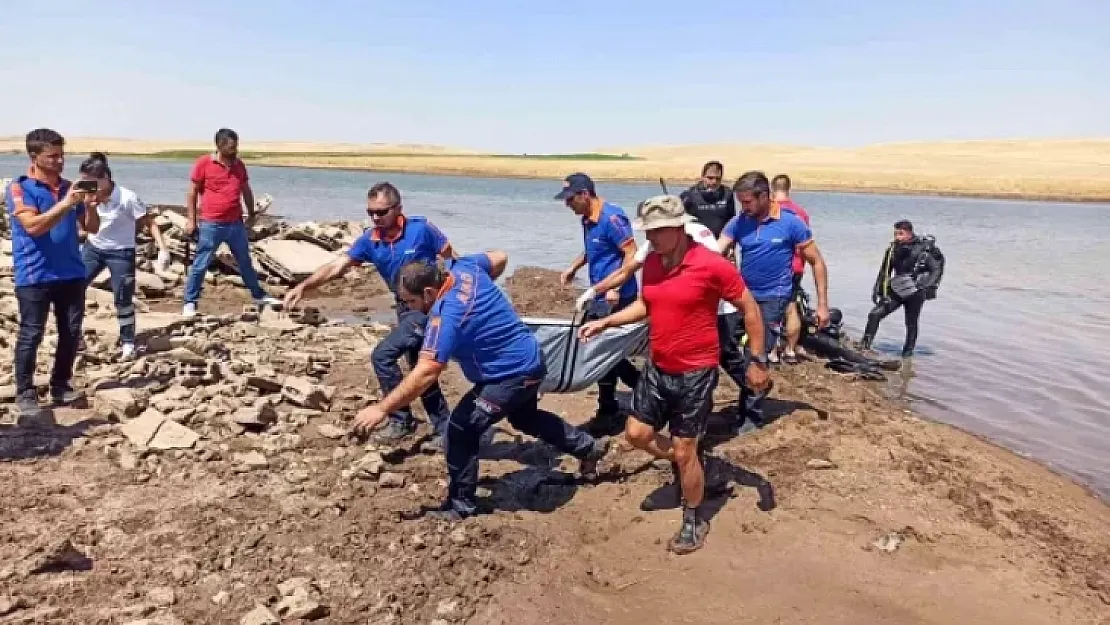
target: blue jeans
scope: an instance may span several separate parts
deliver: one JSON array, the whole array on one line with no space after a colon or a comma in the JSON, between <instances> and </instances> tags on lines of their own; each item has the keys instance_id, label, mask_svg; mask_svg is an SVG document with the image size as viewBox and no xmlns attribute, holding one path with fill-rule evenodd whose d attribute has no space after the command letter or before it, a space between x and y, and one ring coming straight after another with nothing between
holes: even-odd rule
<instances>
[{"instance_id":1,"label":"blue jeans","mask_svg":"<svg viewBox=\"0 0 1110 625\"><path fill-rule=\"evenodd\" d=\"M384 397L401 383L403 375L397 360L405 356L410 366L415 366L424 340L425 325L427 320L426 314L416 310L406 310L403 306L398 305L398 325L374 347L371 356L371 364ZM450 412L448 404L437 381L421 395L422 403L436 432L441 435L445 433L446 426ZM407 428L413 423L411 409L406 406L389 417Z\"/></svg>"},{"instance_id":2,"label":"blue jeans","mask_svg":"<svg viewBox=\"0 0 1110 625\"><path fill-rule=\"evenodd\" d=\"M196 303L201 295L205 274L212 261L214 255L222 243L227 244L238 266L240 275L245 285L250 291L254 299L260 299L267 296L260 284L252 263L246 226L242 221L230 223L201 222L198 225L198 240L196 246L194 260L186 284L184 298L185 303Z\"/></svg>"},{"instance_id":3,"label":"blue jeans","mask_svg":"<svg viewBox=\"0 0 1110 625\"><path fill-rule=\"evenodd\" d=\"M592 450L595 440L592 436L570 425L554 414L538 408L538 392L546 371L542 370L530 375L512 377L504 380L476 385L464 396L451 414L446 442L446 459L449 473L448 502L452 509L464 516L475 514L477 506L476 497L477 488L480 440L483 433L503 418L507 418L514 428L554 446L560 451L582 459Z\"/></svg>"},{"instance_id":4,"label":"blue jeans","mask_svg":"<svg viewBox=\"0 0 1110 625\"><path fill-rule=\"evenodd\" d=\"M114 250L102 250L86 242L81 252L86 271L86 286L96 279L105 268L109 270L115 308L120 330L120 339L122 343L134 343L136 335L136 314L133 300L136 287L136 252L134 248Z\"/></svg>"}]
</instances>

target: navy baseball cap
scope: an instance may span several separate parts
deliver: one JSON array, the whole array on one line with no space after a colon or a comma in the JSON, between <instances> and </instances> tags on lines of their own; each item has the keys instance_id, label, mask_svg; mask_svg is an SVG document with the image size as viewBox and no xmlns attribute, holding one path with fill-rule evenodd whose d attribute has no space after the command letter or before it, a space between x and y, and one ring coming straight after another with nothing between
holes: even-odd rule
<instances>
[{"instance_id":1,"label":"navy baseball cap","mask_svg":"<svg viewBox=\"0 0 1110 625\"><path fill-rule=\"evenodd\" d=\"M587 191L595 194L595 187L593 182L590 177L583 173L576 173L568 176L564 179L562 191L556 195L554 199L560 200L564 200L580 192Z\"/></svg>"}]
</instances>

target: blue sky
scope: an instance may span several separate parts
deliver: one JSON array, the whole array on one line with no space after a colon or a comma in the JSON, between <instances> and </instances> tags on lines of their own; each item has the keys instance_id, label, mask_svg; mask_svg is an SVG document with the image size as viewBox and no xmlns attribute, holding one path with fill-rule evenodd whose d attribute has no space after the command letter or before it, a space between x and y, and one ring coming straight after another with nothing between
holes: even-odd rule
<instances>
[{"instance_id":1,"label":"blue sky","mask_svg":"<svg viewBox=\"0 0 1110 625\"><path fill-rule=\"evenodd\" d=\"M802 0L703 2L568 0L554 2L460 1L359 2L344 0L190 0L185 2L101 0L95 3L57 0L23 5L0 22L0 56L15 82L0 103L0 135L22 134L32 127L51 126L68 135L207 140L220 125L236 128L244 139L429 143L514 152L571 151L618 145L732 142L843 146L910 140L1110 136L1110 30L1110 2L1071 0L883 2Z\"/></svg>"}]
</instances>

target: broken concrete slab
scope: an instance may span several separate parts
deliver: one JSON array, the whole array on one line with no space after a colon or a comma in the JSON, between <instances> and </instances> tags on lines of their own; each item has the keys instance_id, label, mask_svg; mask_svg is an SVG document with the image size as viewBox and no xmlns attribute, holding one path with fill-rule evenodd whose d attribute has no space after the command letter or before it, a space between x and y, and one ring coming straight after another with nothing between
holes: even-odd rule
<instances>
[{"instance_id":1,"label":"broken concrete slab","mask_svg":"<svg viewBox=\"0 0 1110 625\"><path fill-rule=\"evenodd\" d=\"M291 376L284 379L282 390L282 396L292 403L302 407L321 410L325 408L329 403L324 389L308 380L303 378Z\"/></svg>"},{"instance_id":2,"label":"broken concrete slab","mask_svg":"<svg viewBox=\"0 0 1110 625\"><path fill-rule=\"evenodd\" d=\"M230 421L249 429L263 429L277 422L278 418L276 410L267 402L259 402L254 405L241 408L229 417Z\"/></svg>"},{"instance_id":3,"label":"broken concrete slab","mask_svg":"<svg viewBox=\"0 0 1110 625\"><path fill-rule=\"evenodd\" d=\"M124 387L98 390L94 396L94 411L99 415L106 418L130 419L139 415L146 406L146 400L145 393L141 393L133 389Z\"/></svg>"},{"instance_id":4,"label":"broken concrete slab","mask_svg":"<svg viewBox=\"0 0 1110 625\"><path fill-rule=\"evenodd\" d=\"M306 241L286 239L270 239L253 246L254 253L264 268L288 282L297 283L301 282L322 266L332 261L335 257L334 253Z\"/></svg>"},{"instance_id":5,"label":"broken concrete slab","mask_svg":"<svg viewBox=\"0 0 1110 625\"><path fill-rule=\"evenodd\" d=\"M193 448L200 439L200 435L191 429L167 417L161 424L153 438L148 444L150 448L159 450L188 449Z\"/></svg>"},{"instance_id":6,"label":"broken concrete slab","mask_svg":"<svg viewBox=\"0 0 1110 625\"><path fill-rule=\"evenodd\" d=\"M280 625L280 620L274 613L264 606L258 606L240 619L240 625Z\"/></svg>"}]
</instances>

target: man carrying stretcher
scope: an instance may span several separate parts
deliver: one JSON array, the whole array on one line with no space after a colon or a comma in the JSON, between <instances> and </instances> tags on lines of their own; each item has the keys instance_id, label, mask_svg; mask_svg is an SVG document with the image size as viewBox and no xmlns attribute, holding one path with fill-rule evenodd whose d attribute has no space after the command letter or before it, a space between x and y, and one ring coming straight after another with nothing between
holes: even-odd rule
<instances>
[{"instance_id":1,"label":"man carrying stretcher","mask_svg":"<svg viewBox=\"0 0 1110 625\"><path fill-rule=\"evenodd\" d=\"M718 302L723 299L742 311L754 362L746 370L746 383L754 390L764 389L768 382L763 326L759 308L734 266L717 253L694 242L684 228L692 220L678 197L666 195L649 198L639 208L635 228L645 232L653 250L644 258L641 295L632 305L610 316L583 325L579 334L584 341L610 328L648 320L650 336L650 361L646 364L632 398L632 417L627 422L625 433L631 445L675 464L684 515L678 533L670 540L669 549L678 554L690 553L702 547L710 525L700 509L705 489L705 476L697 448L713 406L713 391L717 383L720 347L717 325ZM657 434L663 427L669 427L670 438Z\"/></svg>"}]
</instances>

